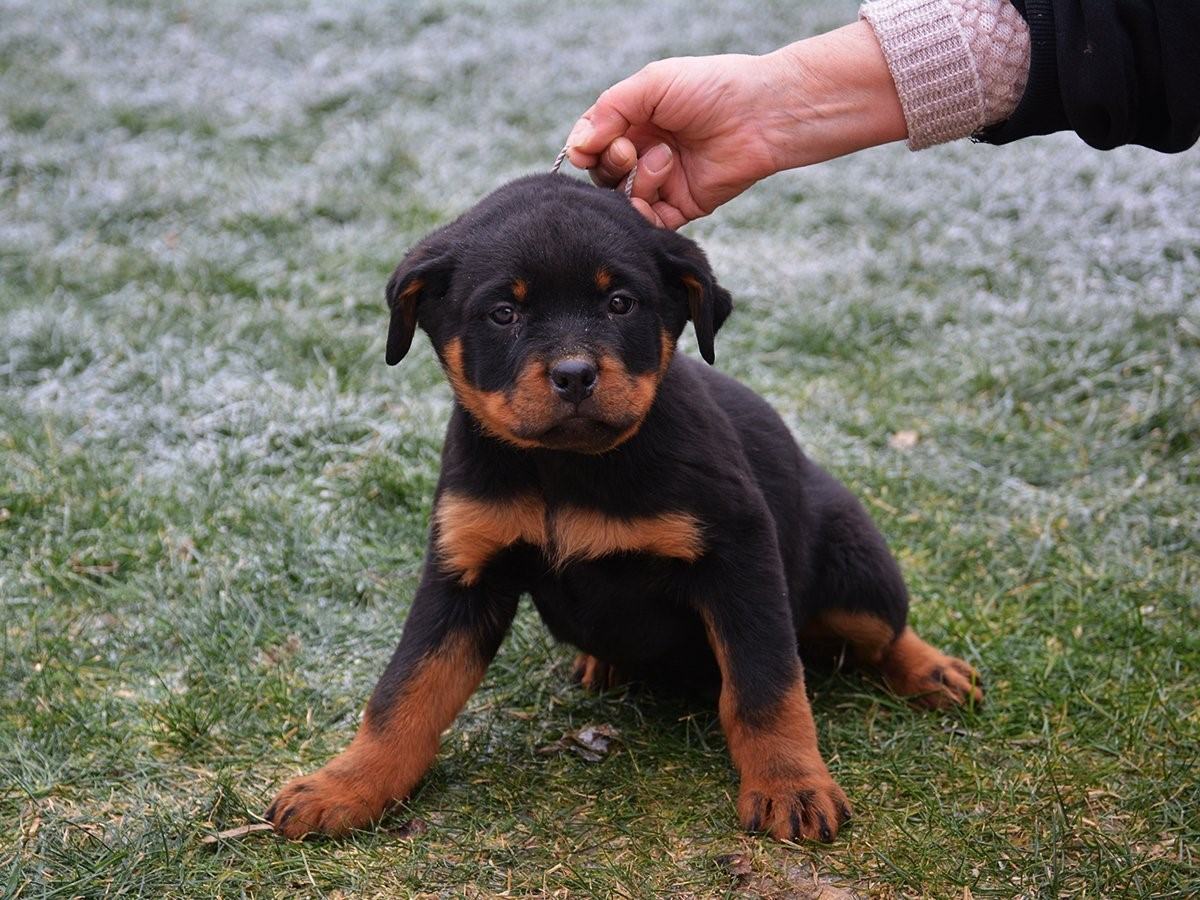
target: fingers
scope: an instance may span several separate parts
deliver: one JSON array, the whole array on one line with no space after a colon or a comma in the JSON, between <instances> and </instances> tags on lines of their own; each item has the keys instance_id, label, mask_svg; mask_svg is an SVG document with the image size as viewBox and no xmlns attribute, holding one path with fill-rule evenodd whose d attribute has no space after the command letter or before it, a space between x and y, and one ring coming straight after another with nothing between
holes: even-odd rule
<instances>
[{"instance_id":1,"label":"fingers","mask_svg":"<svg viewBox=\"0 0 1200 900\"><path fill-rule=\"evenodd\" d=\"M567 157L574 166L581 169L592 169L599 163L601 154L605 148L628 128L628 122L622 118L612 119L608 125L601 130L594 125L590 117L595 116L594 106L576 122L567 138ZM596 149L585 151L584 147Z\"/></svg>"},{"instance_id":2,"label":"fingers","mask_svg":"<svg viewBox=\"0 0 1200 900\"><path fill-rule=\"evenodd\" d=\"M640 198L634 197L631 202L634 208L648 221L657 227L672 230L676 230L691 220L672 205L664 201L657 201L653 205Z\"/></svg>"},{"instance_id":3,"label":"fingers","mask_svg":"<svg viewBox=\"0 0 1200 900\"><path fill-rule=\"evenodd\" d=\"M663 221L650 204L640 198L635 197L630 200L633 206L643 217L653 225L657 227L663 228L667 227Z\"/></svg>"},{"instance_id":4,"label":"fingers","mask_svg":"<svg viewBox=\"0 0 1200 900\"><path fill-rule=\"evenodd\" d=\"M661 226L668 229L676 230L692 220L676 207L664 201L659 201L653 205L652 210Z\"/></svg>"},{"instance_id":5,"label":"fingers","mask_svg":"<svg viewBox=\"0 0 1200 900\"><path fill-rule=\"evenodd\" d=\"M638 170L635 178L633 195L652 203L658 196L660 188L669 176L674 164L674 155L672 149L664 142L650 148L638 161Z\"/></svg>"},{"instance_id":6,"label":"fingers","mask_svg":"<svg viewBox=\"0 0 1200 900\"><path fill-rule=\"evenodd\" d=\"M634 75L607 89L574 125L567 141L568 157L577 168L591 169L601 162L601 156L610 145L633 125L646 124L652 120L654 111L668 87L671 79L665 73L669 67L661 63L652 63Z\"/></svg>"},{"instance_id":7,"label":"fingers","mask_svg":"<svg viewBox=\"0 0 1200 900\"><path fill-rule=\"evenodd\" d=\"M638 162L631 200L635 208L649 221L658 227L675 229L687 221L674 206L660 199L660 190L666 183L676 166L675 154L667 144L659 144L650 148Z\"/></svg>"},{"instance_id":8,"label":"fingers","mask_svg":"<svg viewBox=\"0 0 1200 900\"><path fill-rule=\"evenodd\" d=\"M614 187L623 181L637 160L638 170L635 180L634 195L652 203L660 188L670 174L674 161L674 153L668 145L662 143L652 146L639 160L635 144L625 136L618 138L602 153L596 166L589 171L593 183L603 187Z\"/></svg>"},{"instance_id":9,"label":"fingers","mask_svg":"<svg viewBox=\"0 0 1200 900\"><path fill-rule=\"evenodd\" d=\"M617 138L601 153L595 166L590 168L590 177L595 184L606 187L614 186L623 179L633 166L637 156L636 148L631 140L623 136Z\"/></svg>"},{"instance_id":10,"label":"fingers","mask_svg":"<svg viewBox=\"0 0 1200 900\"><path fill-rule=\"evenodd\" d=\"M659 192L671 174L675 165L675 154L667 143L654 145L639 159L634 145L628 138L618 137L599 157L596 167L590 171L591 180L599 186L616 187L623 183L637 159L637 169L631 199L632 204L642 216L657 227L676 228L688 221L675 207L661 201Z\"/></svg>"},{"instance_id":11,"label":"fingers","mask_svg":"<svg viewBox=\"0 0 1200 900\"><path fill-rule=\"evenodd\" d=\"M575 124L567 140L567 157L575 167L589 170L593 182L601 186L616 187L637 163L632 197L633 205L647 220L660 227L677 228L689 220L674 205L662 202L659 191L667 182L677 164L673 149L665 143L653 145L638 158L638 150L628 133L631 129L653 123L655 112L670 85L677 68L670 59L650 64L634 75L606 90Z\"/></svg>"},{"instance_id":12,"label":"fingers","mask_svg":"<svg viewBox=\"0 0 1200 900\"><path fill-rule=\"evenodd\" d=\"M631 201L640 214L655 226L676 229L690 220L677 207L660 199L660 190L667 182L677 164L675 151L666 143L654 144L638 158L638 149L626 133L631 127L651 122L656 108L670 80L667 76L668 66L660 63L651 65L604 92L594 105L577 121L567 140L567 157L574 166L588 170L593 183L606 187L617 187L637 164Z\"/></svg>"}]
</instances>

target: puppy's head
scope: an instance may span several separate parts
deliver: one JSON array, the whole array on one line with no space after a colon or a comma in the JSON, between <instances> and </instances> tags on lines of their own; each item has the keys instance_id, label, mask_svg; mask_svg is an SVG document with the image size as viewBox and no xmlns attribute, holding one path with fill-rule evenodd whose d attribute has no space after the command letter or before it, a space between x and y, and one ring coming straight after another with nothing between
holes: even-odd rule
<instances>
[{"instance_id":1,"label":"puppy's head","mask_svg":"<svg viewBox=\"0 0 1200 900\"><path fill-rule=\"evenodd\" d=\"M516 446L603 454L632 436L648 414L684 326L692 320L702 356L712 363L714 335L731 310L731 295L717 284L702 250L690 239L648 225L623 197L563 176L544 175L521 179L498 190L456 221L428 236L409 252L389 281L386 294L391 312L386 361L394 366L406 355L418 324L429 335L460 404L491 434Z\"/></svg>"}]
</instances>

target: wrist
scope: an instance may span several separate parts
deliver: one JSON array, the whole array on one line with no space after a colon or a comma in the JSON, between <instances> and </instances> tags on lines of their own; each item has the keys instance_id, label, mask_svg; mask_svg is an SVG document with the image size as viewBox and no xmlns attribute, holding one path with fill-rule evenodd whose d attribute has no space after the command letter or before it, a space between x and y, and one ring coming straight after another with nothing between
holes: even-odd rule
<instances>
[{"instance_id":1,"label":"wrist","mask_svg":"<svg viewBox=\"0 0 1200 900\"><path fill-rule=\"evenodd\" d=\"M860 19L868 22L881 47L898 92L908 130L908 147L916 150L964 137L1011 115L1022 94L1029 65L1029 32L1022 15L1009 0L871 0L860 7Z\"/></svg>"},{"instance_id":2,"label":"wrist","mask_svg":"<svg viewBox=\"0 0 1200 900\"><path fill-rule=\"evenodd\" d=\"M772 115L762 132L780 171L811 164L877 145L903 139L908 135L903 110L883 52L870 26L862 20L837 30L796 42L759 58L769 70L768 83L779 86L771 93Z\"/></svg>"}]
</instances>

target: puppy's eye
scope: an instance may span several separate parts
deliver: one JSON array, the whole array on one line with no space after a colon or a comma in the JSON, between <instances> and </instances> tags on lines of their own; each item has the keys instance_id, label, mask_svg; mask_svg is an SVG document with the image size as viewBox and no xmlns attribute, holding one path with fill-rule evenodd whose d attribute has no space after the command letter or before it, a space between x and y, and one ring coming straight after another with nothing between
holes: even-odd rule
<instances>
[{"instance_id":1,"label":"puppy's eye","mask_svg":"<svg viewBox=\"0 0 1200 900\"><path fill-rule=\"evenodd\" d=\"M516 310L510 305L504 304L496 307L490 311L489 316L493 322L499 325L510 325L516 318Z\"/></svg>"},{"instance_id":2,"label":"puppy's eye","mask_svg":"<svg viewBox=\"0 0 1200 900\"><path fill-rule=\"evenodd\" d=\"M635 302L633 298L627 295L619 294L610 298L609 303L609 311L617 315L624 315L628 313L633 309Z\"/></svg>"}]
</instances>

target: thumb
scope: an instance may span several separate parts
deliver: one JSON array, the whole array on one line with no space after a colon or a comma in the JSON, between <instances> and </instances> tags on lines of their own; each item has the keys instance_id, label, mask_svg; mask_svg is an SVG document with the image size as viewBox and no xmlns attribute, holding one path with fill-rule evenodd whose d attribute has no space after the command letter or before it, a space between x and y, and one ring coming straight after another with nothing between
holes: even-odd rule
<instances>
[{"instance_id":1,"label":"thumb","mask_svg":"<svg viewBox=\"0 0 1200 900\"><path fill-rule=\"evenodd\" d=\"M573 165L585 169L592 168L598 163L600 154L618 137L623 136L631 126L645 124L652 120L654 113L668 86L669 80L661 76L662 68L652 64L603 92L597 100L575 123L567 140L568 155Z\"/></svg>"}]
</instances>

